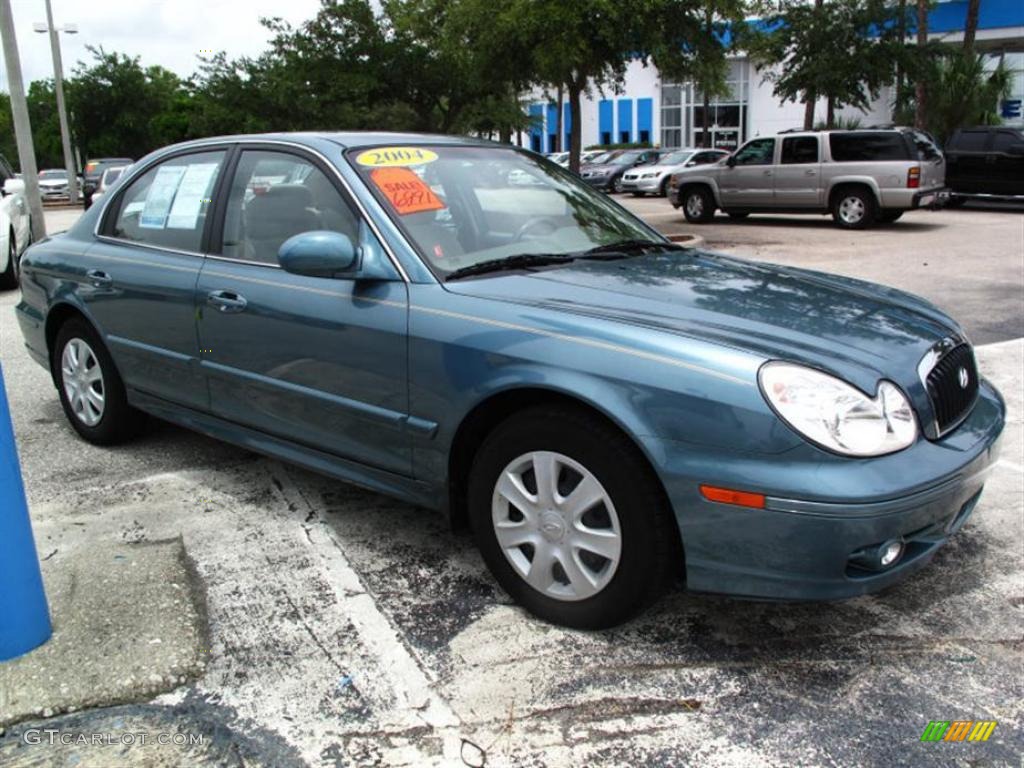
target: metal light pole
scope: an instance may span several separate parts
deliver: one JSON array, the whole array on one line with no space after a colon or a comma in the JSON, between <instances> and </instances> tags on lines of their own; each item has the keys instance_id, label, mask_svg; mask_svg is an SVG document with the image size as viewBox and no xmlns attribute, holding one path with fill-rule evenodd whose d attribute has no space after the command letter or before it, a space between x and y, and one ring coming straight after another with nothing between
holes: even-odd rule
<instances>
[{"instance_id":1,"label":"metal light pole","mask_svg":"<svg viewBox=\"0 0 1024 768\"><path fill-rule=\"evenodd\" d=\"M33 240L38 241L45 237L45 223L38 182L38 174L28 111L12 15L9 0L0 0L0 30L8 76L8 84L20 166L25 186L25 193L30 209Z\"/></svg>"},{"instance_id":2,"label":"metal light pole","mask_svg":"<svg viewBox=\"0 0 1024 768\"><path fill-rule=\"evenodd\" d=\"M69 183L69 202L74 205L78 199L77 170L72 149L63 89L63 76L59 37L59 32L63 30L67 34L77 34L77 29L76 25L67 24L59 30L54 26L51 4L50 0L45 0L47 20L46 24L37 23L33 25L34 31L41 33L49 32L54 71L56 100L62 140L64 160Z\"/></svg>"}]
</instances>

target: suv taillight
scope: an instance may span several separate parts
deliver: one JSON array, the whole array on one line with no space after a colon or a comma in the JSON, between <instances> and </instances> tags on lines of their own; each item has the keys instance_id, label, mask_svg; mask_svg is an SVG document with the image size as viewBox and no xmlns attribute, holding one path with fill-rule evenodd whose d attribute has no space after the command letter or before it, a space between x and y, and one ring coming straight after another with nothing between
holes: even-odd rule
<instances>
[{"instance_id":1,"label":"suv taillight","mask_svg":"<svg viewBox=\"0 0 1024 768\"><path fill-rule=\"evenodd\" d=\"M920 184L920 167L913 167L908 170L907 179L907 188L919 188Z\"/></svg>"}]
</instances>

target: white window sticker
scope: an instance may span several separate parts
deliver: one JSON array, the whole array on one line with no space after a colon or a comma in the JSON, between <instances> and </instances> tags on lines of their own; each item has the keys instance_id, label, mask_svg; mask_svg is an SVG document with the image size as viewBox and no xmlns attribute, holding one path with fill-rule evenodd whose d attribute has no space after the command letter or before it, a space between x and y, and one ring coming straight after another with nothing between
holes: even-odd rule
<instances>
[{"instance_id":1,"label":"white window sticker","mask_svg":"<svg viewBox=\"0 0 1024 768\"><path fill-rule=\"evenodd\" d=\"M144 207L138 225L143 228L160 229L165 228L168 215L181 179L186 170L186 166L163 166L158 169L155 177L147 193Z\"/></svg>"},{"instance_id":2,"label":"white window sticker","mask_svg":"<svg viewBox=\"0 0 1024 768\"><path fill-rule=\"evenodd\" d=\"M203 204L209 202L213 183L219 164L218 162L189 165L181 180L166 222L167 229L195 229Z\"/></svg>"}]
</instances>

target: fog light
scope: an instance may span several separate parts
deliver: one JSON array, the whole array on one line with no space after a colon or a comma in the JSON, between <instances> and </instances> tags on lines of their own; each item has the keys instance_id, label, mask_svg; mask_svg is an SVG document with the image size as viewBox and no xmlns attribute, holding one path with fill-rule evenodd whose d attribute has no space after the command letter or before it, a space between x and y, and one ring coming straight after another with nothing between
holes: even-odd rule
<instances>
[{"instance_id":1,"label":"fog light","mask_svg":"<svg viewBox=\"0 0 1024 768\"><path fill-rule=\"evenodd\" d=\"M880 557L879 561L882 567L888 567L894 564L901 557L903 550L903 543L900 541L892 541L883 545L880 551Z\"/></svg>"}]
</instances>

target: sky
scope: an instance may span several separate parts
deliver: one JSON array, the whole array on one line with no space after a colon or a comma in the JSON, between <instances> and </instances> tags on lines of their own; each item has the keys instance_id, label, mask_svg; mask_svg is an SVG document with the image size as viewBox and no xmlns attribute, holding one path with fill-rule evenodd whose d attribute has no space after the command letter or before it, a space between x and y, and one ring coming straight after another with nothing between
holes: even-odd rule
<instances>
[{"instance_id":1,"label":"sky","mask_svg":"<svg viewBox=\"0 0 1024 768\"><path fill-rule=\"evenodd\" d=\"M70 77L76 62L91 60L85 45L102 46L107 50L141 56L142 65L159 64L184 77L196 71L198 54L202 51L227 51L229 58L257 54L265 49L270 34L259 23L259 17L278 16L295 25L314 16L319 6L318 0L138 0L52 0L55 27L59 28L68 23L78 25L78 35L60 34L64 74ZM25 88L33 80L54 77L48 35L33 32L33 23L46 21L44 0L10 0L12 8ZM7 73L0 56L0 90L7 91Z\"/></svg>"}]
</instances>

